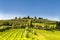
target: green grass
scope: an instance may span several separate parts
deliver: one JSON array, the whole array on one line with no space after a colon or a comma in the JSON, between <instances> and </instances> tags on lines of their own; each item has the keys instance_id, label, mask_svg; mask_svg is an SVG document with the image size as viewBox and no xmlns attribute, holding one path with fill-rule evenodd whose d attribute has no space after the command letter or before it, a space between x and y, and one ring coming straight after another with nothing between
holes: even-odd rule
<instances>
[{"instance_id":1,"label":"green grass","mask_svg":"<svg viewBox=\"0 0 60 40\"><path fill-rule=\"evenodd\" d=\"M6 32L0 32L0 40L60 40L60 31L55 31L53 32L44 30L34 29L29 29L31 30L28 35L29 37L30 38L26 38L26 29L10 29L8 30L4 31ZM38 35L34 35L33 33L33 30L35 30L37 34Z\"/></svg>"}]
</instances>

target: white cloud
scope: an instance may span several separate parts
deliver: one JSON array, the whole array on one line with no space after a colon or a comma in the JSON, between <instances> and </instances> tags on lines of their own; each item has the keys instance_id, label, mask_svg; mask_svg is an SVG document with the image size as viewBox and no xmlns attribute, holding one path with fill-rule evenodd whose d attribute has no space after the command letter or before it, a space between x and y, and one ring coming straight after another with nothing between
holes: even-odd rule
<instances>
[{"instance_id":1,"label":"white cloud","mask_svg":"<svg viewBox=\"0 0 60 40\"><path fill-rule=\"evenodd\" d=\"M58 17L48 17L49 20L58 21L60 21L60 18Z\"/></svg>"},{"instance_id":2,"label":"white cloud","mask_svg":"<svg viewBox=\"0 0 60 40\"><path fill-rule=\"evenodd\" d=\"M57 16L40 16L41 17L45 19L56 21L60 21L60 18ZM39 16L38 16L38 17L39 17Z\"/></svg>"},{"instance_id":3,"label":"white cloud","mask_svg":"<svg viewBox=\"0 0 60 40\"><path fill-rule=\"evenodd\" d=\"M12 19L16 17L22 17L22 15L21 14L13 13L0 13L0 20Z\"/></svg>"}]
</instances>

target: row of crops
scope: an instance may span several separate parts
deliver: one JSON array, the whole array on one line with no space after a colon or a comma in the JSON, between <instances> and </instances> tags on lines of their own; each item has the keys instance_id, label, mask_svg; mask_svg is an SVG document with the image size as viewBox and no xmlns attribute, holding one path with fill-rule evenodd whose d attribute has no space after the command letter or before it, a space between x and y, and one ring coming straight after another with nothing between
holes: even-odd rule
<instances>
[{"instance_id":1,"label":"row of crops","mask_svg":"<svg viewBox=\"0 0 60 40\"><path fill-rule=\"evenodd\" d=\"M20 29L10 29L3 32L0 32L0 40L59 40L60 38L60 31L53 32L44 30L33 29L30 29L29 33L28 31L28 39L26 36L27 30L22 28ZM33 30L37 33L35 35L33 31Z\"/></svg>"},{"instance_id":2,"label":"row of crops","mask_svg":"<svg viewBox=\"0 0 60 40\"><path fill-rule=\"evenodd\" d=\"M21 35L24 30L25 29L13 29L11 30L11 29L5 32L1 32L0 35L1 33L0 39L3 40L13 40L17 39L17 40L20 39ZM19 37L20 38L18 38L18 37Z\"/></svg>"},{"instance_id":3,"label":"row of crops","mask_svg":"<svg viewBox=\"0 0 60 40\"><path fill-rule=\"evenodd\" d=\"M38 36L33 34L33 30L31 28L31 30L28 34L29 37L27 39L26 35L26 31L27 33L26 29L10 29L8 30L4 31L6 32L0 32L0 40L36 40L40 39L36 37Z\"/></svg>"}]
</instances>

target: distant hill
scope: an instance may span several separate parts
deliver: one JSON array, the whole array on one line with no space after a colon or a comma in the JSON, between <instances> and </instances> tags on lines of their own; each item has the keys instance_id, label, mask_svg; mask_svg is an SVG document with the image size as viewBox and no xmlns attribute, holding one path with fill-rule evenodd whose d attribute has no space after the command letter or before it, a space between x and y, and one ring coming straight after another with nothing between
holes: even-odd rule
<instances>
[{"instance_id":1,"label":"distant hill","mask_svg":"<svg viewBox=\"0 0 60 40\"><path fill-rule=\"evenodd\" d=\"M57 28L55 27L60 28L59 22L58 21L54 21L46 19L41 18L39 17L40 18L35 17L33 18L28 16L26 17L21 18L19 17L20 18L15 17L15 19L5 20L0 20L0 28L2 26L6 26L4 27L9 26L10 27L11 26L13 28L24 28L28 26L29 27L38 27L39 28L41 27L44 28L42 27L47 28L48 26L49 30L51 28Z\"/></svg>"}]
</instances>

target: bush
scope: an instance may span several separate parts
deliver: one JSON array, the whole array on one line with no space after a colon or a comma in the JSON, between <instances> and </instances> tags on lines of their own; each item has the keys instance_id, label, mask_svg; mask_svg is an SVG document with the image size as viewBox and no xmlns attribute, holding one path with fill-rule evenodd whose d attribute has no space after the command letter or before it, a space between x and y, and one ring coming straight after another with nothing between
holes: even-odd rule
<instances>
[{"instance_id":1,"label":"bush","mask_svg":"<svg viewBox=\"0 0 60 40\"><path fill-rule=\"evenodd\" d=\"M5 22L2 23L2 26L10 26L11 24L10 23L5 21Z\"/></svg>"},{"instance_id":2,"label":"bush","mask_svg":"<svg viewBox=\"0 0 60 40\"><path fill-rule=\"evenodd\" d=\"M47 25L43 27L43 29L48 30L50 29L49 26L47 26Z\"/></svg>"},{"instance_id":3,"label":"bush","mask_svg":"<svg viewBox=\"0 0 60 40\"><path fill-rule=\"evenodd\" d=\"M13 24L12 27L13 28L17 29L20 28L21 28L21 26L17 24Z\"/></svg>"},{"instance_id":4,"label":"bush","mask_svg":"<svg viewBox=\"0 0 60 40\"><path fill-rule=\"evenodd\" d=\"M56 22L56 29L60 29L60 22Z\"/></svg>"},{"instance_id":5,"label":"bush","mask_svg":"<svg viewBox=\"0 0 60 40\"><path fill-rule=\"evenodd\" d=\"M11 28L11 26L1 26L0 28L0 32L2 32Z\"/></svg>"}]
</instances>

